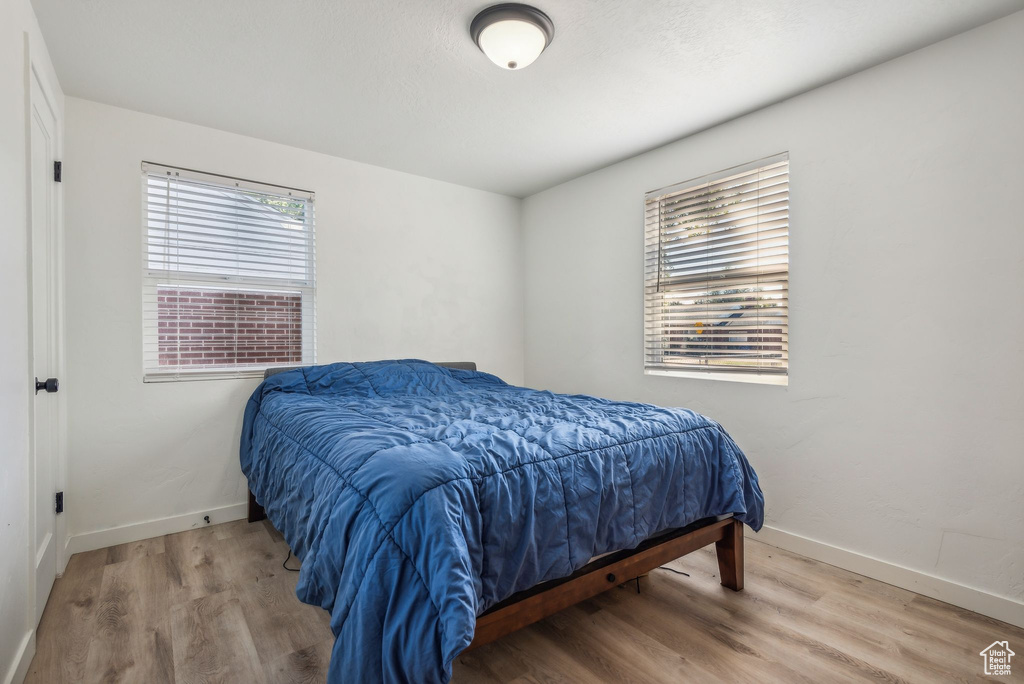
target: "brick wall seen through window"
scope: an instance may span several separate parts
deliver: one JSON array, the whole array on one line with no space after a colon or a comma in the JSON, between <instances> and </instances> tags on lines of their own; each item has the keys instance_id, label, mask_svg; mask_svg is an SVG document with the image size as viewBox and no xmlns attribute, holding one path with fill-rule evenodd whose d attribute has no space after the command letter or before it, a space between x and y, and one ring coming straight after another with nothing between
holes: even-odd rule
<instances>
[{"instance_id":1,"label":"brick wall seen through window","mask_svg":"<svg viewBox=\"0 0 1024 684\"><path fill-rule=\"evenodd\" d=\"M188 366L195 367L236 365L297 364L302 362L302 302L300 293L201 289L166 286L157 288L158 334L158 357L160 366Z\"/></svg>"}]
</instances>

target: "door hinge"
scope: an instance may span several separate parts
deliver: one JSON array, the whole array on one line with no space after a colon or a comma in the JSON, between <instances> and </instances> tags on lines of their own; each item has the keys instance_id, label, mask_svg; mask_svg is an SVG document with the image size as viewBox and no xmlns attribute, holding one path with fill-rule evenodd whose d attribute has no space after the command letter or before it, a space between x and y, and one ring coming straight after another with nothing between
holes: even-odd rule
<instances>
[{"instance_id":1,"label":"door hinge","mask_svg":"<svg viewBox=\"0 0 1024 684\"><path fill-rule=\"evenodd\" d=\"M54 182L62 182L62 161L54 161Z\"/></svg>"},{"instance_id":2,"label":"door hinge","mask_svg":"<svg viewBox=\"0 0 1024 684\"><path fill-rule=\"evenodd\" d=\"M55 510L57 514L63 513L64 507L64 494L62 491L56 493L55 498Z\"/></svg>"}]
</instances>

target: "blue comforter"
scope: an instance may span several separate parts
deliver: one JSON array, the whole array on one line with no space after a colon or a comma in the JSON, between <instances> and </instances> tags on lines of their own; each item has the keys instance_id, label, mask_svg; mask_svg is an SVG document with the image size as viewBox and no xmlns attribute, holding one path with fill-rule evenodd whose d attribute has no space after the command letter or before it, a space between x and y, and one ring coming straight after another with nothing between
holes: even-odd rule
<instances>
[{"instance_id":1,"label":"blue comforter","mask_svg":"<svg viewBox=\"0 0 1024 684\"><path fill-rule=\"evenodd\" d=\"M301 600L329 610L336 641L329 671L329 682L448 682L453 659L472 641L476 615L519 590L572 573L596 555L633 546L660 531L728 512L758 530L763 522L763 498L755 474L736 444L717 423L689 410L555 394L512 386L487 373L446 369L420 360L310 366L273 375L258 387L246 406L241 441L241 467L255 496L302 563L296 592Z\"/></svg>"}]
</instances>

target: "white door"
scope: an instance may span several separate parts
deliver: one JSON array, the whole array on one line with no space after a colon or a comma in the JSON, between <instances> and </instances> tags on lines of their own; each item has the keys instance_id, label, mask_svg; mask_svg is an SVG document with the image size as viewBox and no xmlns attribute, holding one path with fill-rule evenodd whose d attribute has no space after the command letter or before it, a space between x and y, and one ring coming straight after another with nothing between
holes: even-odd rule
<instances>
[{"instance_id":1,"label":"white door","mask_svg":"<svg viewBox=\"0 0 1024 684\"><path fill-rule=\"evenodd\" d=\"M30 234L32 369L42 383L56 375L58 366L57 269L57 191L54 178L54 164L57 152L57 114L33 70L31 74L30 113ZM58 406L55 392L33 387L31 445L31 548L35 582L34 617L37 624L57 573L57 558L55 497L57 476L58 434ZM49 390L60 389L51 383Z\"/></svg>"}]
</instances>

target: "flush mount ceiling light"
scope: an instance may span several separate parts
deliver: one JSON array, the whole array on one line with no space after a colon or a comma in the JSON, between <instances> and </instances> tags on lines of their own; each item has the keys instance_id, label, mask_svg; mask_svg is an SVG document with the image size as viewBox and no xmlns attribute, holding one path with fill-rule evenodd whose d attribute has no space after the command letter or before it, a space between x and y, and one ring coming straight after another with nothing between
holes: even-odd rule
<instances>
[{"instance_id":1,"label":"flush mount ceiling light","mask_svg":"<svg viewBox=\"0 0 1024 684\"><path fill-rule=\"evenodd\" d=\"M534 62L552 40L554 28L550 18L538 9L522 4L506 3L493 6L483 10L472 21L470 30L473 40L489 59L500 67L511 70L522 69Z\"/></svg>"}]
</instances>

